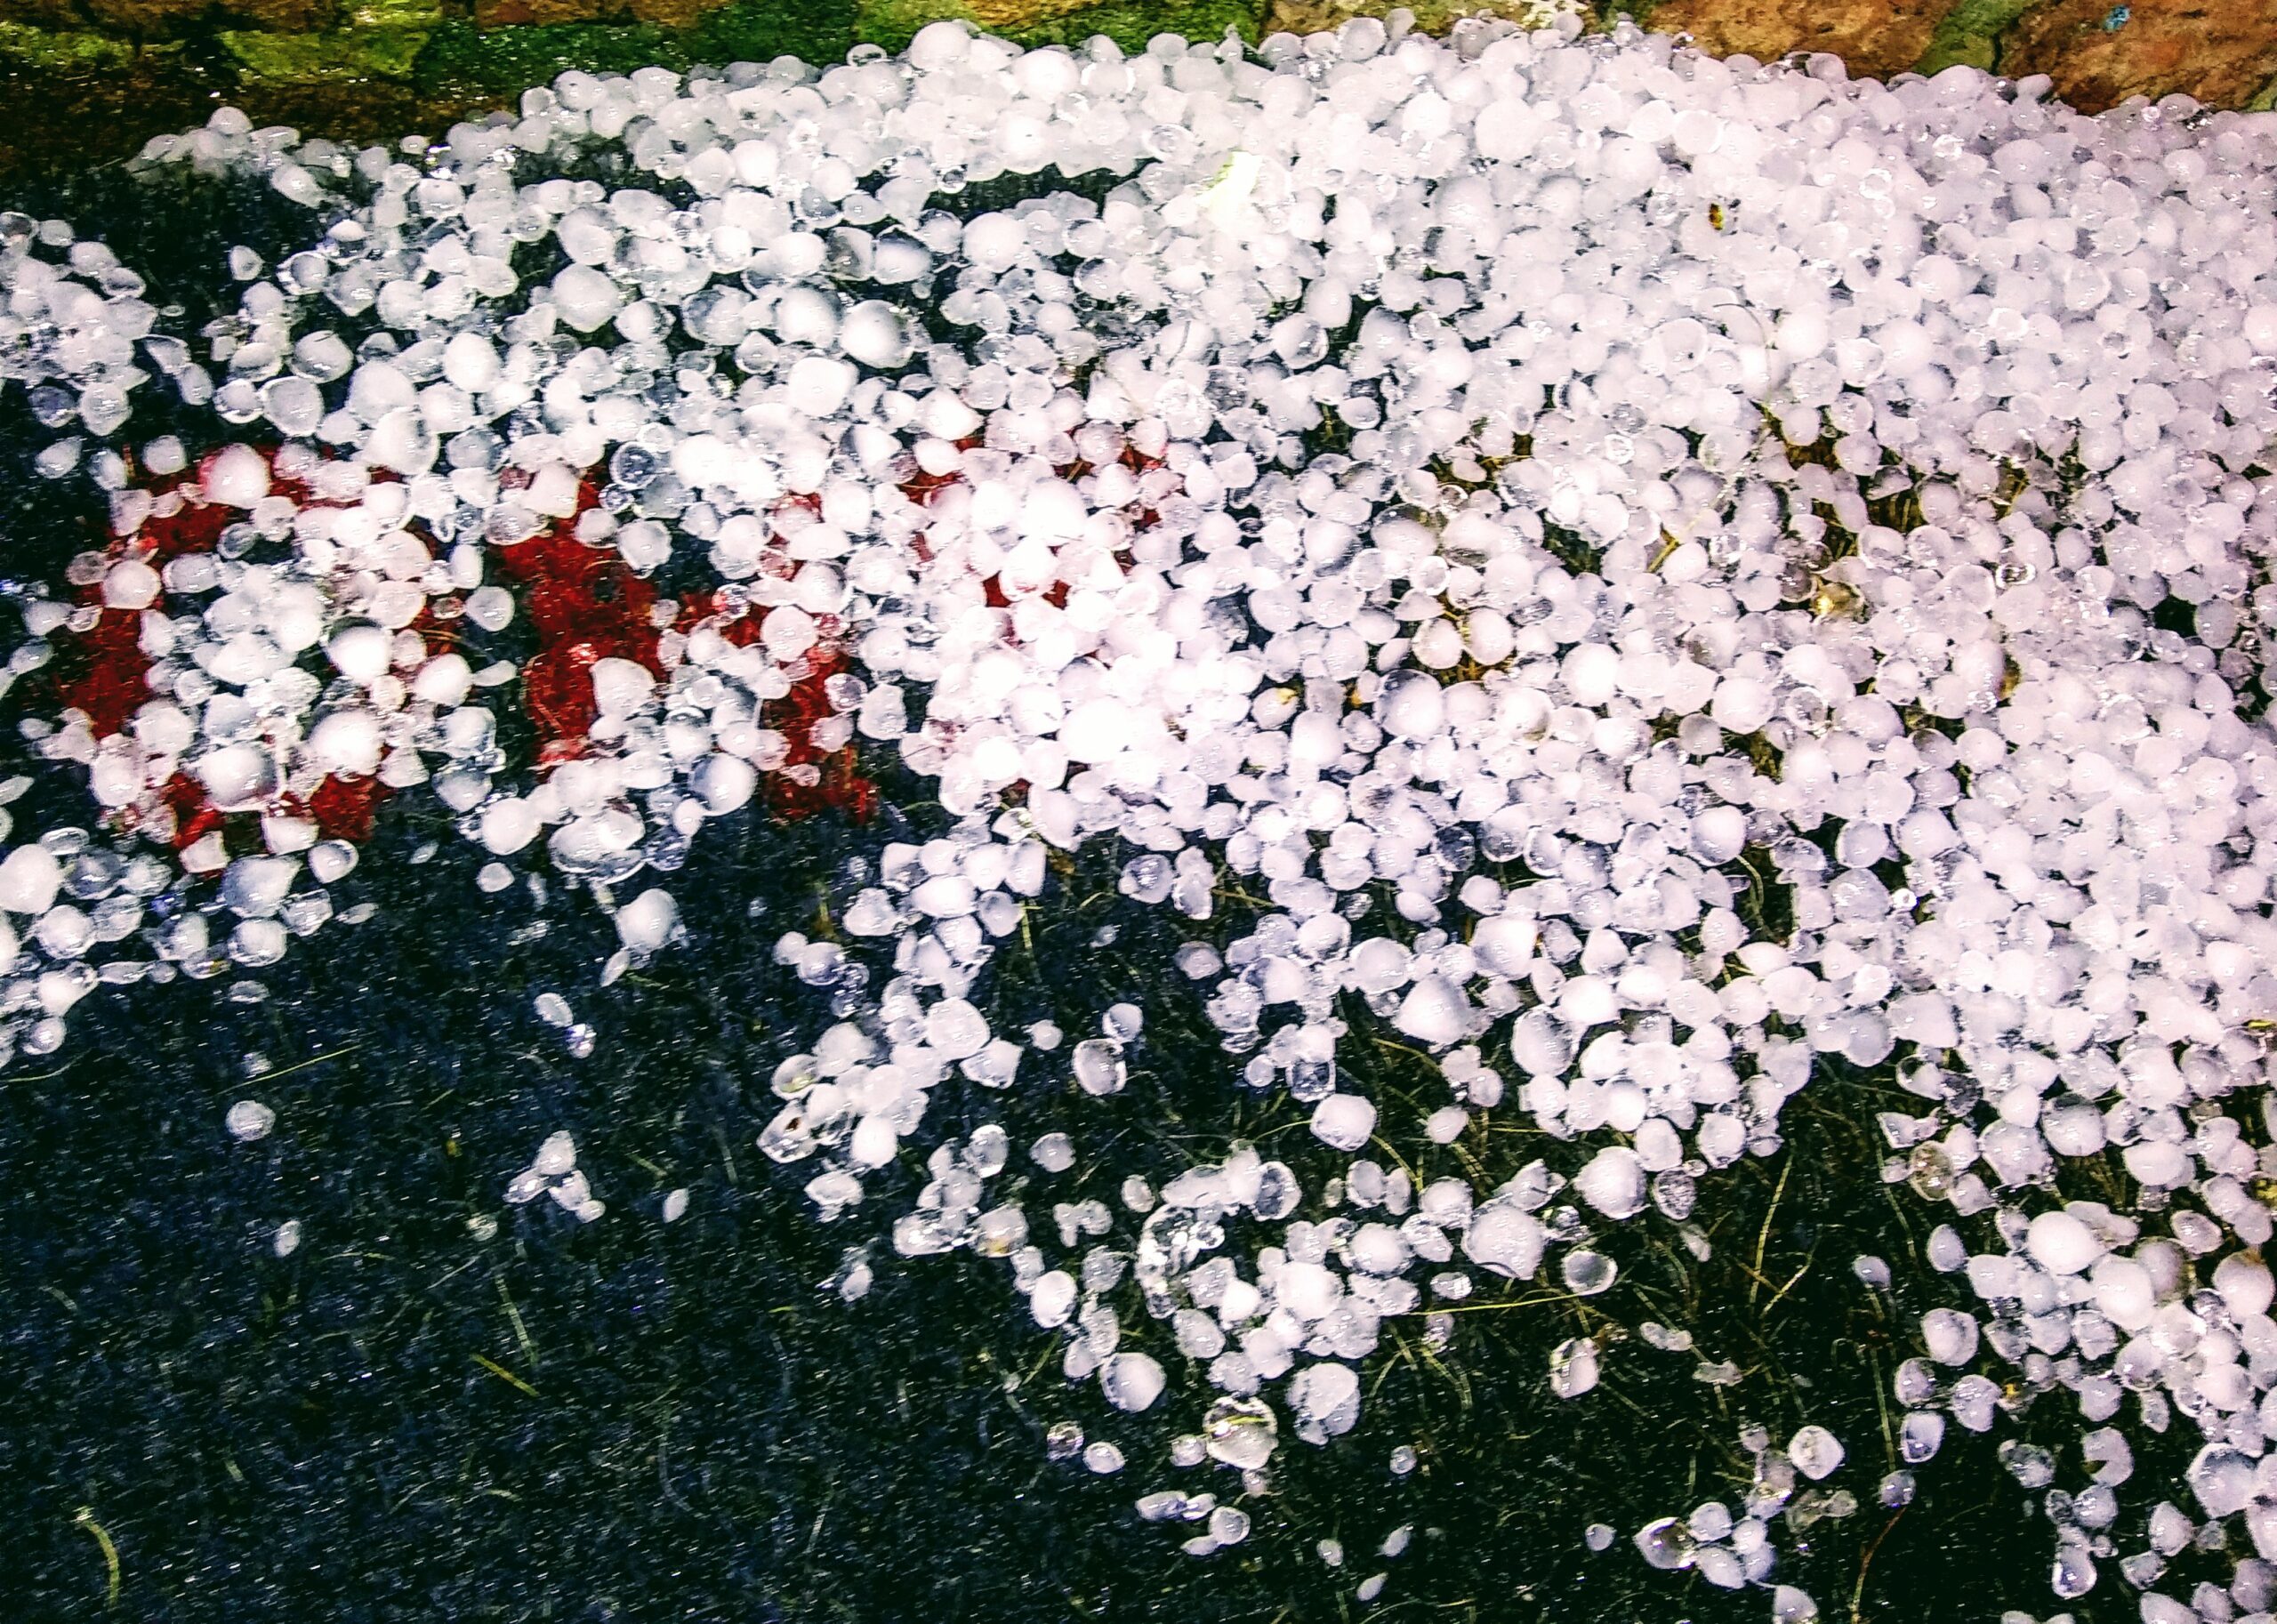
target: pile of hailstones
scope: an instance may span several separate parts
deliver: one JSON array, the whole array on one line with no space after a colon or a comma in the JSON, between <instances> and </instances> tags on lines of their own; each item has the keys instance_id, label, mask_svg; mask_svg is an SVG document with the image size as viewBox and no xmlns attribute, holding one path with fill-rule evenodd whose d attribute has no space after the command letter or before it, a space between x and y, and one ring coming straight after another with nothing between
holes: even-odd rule
<instances>
[{"instance_id":1,"label":"pile of hailstones","mask_svg":"<svg viewBox=\"0 0 2277 1624\"><path fill-rule=\"evenodd\" d=\"M1329 1147L1453 1138L1491 1107L1595 1149L1570 1188L1537 1164L1498 1189L1410 1182L1363 1157L1326 1190L1252 1153L1041 1217L989 1194L1017 1153L1063 1171L1074 1140L937 1142L894 1250L1001 1257L1035 1323L1126 1412L1163 1403L1170 1372L1124 1339L1106 1295L1126 1274L1207 1381L1142 1512L1189 1525L1197 1554L1241 1539L1267 1474L1275 1451L1350 1429L1382 1320L1460 1299L1481 1276L1611 1285L1589 1226L1691 1211L1702 1175L1779 1146L1779 1112L1823 1055L1900 1065L1920 1113L1887 1115L1887 1178L1988 1223L1987 1251L1937 1227L1928 1260L1958 1278L1895 1382L1905 1462L2061 1387L2082 1419L2086 1481L2012 1452L2054 1524L2054 1588L2076 1597L2114 1565L2154 1624L2265 1611L2277 1585L2277 1332L2250 1118L2264 1101L2277 745L2254 712L2277 519L2277 120L2161 102L2089 119L1966 68L1887 85L1697 55L1662 38L1468 22L1442 43L1364 20L1313 38L1027 52L937 24L899 57L562 80L440 144L352 151L222 115L145 159L257 175L310 213L310 245L270 267L241 250L242 309L191 342L159 334L138 277L59 222L5 221L4 366L65 430L38 466L110 487L122 544L88 578L140 617L156 693L114 738L69 712L27 726L49 755L86 763L114 811L188 774L261 823L271 849L185 864L149 826L50 831L0 864L13 1042L52 1049L64 1009L98 983L260 965L330 912L323 887L354 855L261 799L352 767L440 793L497 862L581 875L603 902L785 759L759 716L830 642L850 662L816 728L896 747L957 820L943 839L883 848L840 945L784 936L776 953L831 1001L762 1140L833 1220L926 1129L928 1091L954 1071L987 1086L1119 1090L1144 1012L1116 1005L1094 1035L994 1031L981 1011L990 959L1058 848L1120 840L1127 895L1205 920L1220 868L1270 899L1248 935L1179 953L1249 1089L1288 1089ZM512 616L499 561L574 514L576 537L638 574L704 556L757 638L676 623L647 665L602 662L591 736L551 768L503 762L487 705L515 672L443 671L407 629L425 613ZM138 391L173 390L322 481L323 502L277 494L256 456L224 454L174 500L230 506L286 562L223 554L154 579L132 543L153 510L118 448ZM1752 1493L1639 1532L1645 1556L1728 1586L1771 1582L1778 1518L1844 1451L1814 1427L1786 1444L1758 1436ZM1445 1103L1409 1122L1338 1081L1344 991L1444 1065ZM2122 1415L2203 1435L2185 1483L2133 1487ZM2154 1590L2168 1557L2233 1532L2257 1554L2185 1604ZM1792 934L1760 940L1734 910L1747 853L1790 890ZM2134 1211L2058 1195L2066 1162L2113 1153L2143 1194ZM35 597L11 672L34 671L90 612ZM626 955L667 946L677 914L661 886L620 907ZM1031 201L960 219L963 185L1034 176ZM1368 887L1395 892L1401 927L1355 939ZM2120 1548L2120 1492L2154 1505L2145 1549ZM1586 1391L1600 1350L1558 1349L1557 1390ZM525 284L515 251L551 239L558 271ZM1480 856L1540 877L1506 892Z\"/></svg>"}]
</instances>

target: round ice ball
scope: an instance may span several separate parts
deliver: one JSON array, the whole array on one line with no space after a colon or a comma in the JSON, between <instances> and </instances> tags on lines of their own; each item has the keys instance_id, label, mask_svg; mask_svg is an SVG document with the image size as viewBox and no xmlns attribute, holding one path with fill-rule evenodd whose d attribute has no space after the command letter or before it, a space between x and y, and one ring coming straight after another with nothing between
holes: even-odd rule
<instances>
[{"instance_id":1,"label":"round ice ball","mask_svg":"<svg viewBox=\"0 0 2277 1624\"><path fill-rule=\"evenodd\" d=\"M971 1002L959 998L945 998L932 1006L926 1013L925 1025L928 1044L950 1059L963 1059L978 1053L989 1041L991 1032L986 1019Z\"/></svg>"},{"instance_id":2,"label":"round ice ball","mask_svg":"<svg viewBox=\"0 0 2277 1624\"><path fill-rule=\"evenodd\" d=\"M103 578L103 595L106 607L129 610L145 609L157 600L163 585L158 572L149 565L138 559L127 559L112 566Z\"/></svg>"},{"instance_id":3,"label":"round ice ball","mask_svg":"<svg viewBox=\"0 0 2277 1624\"><path fill-rule=\"evenodd\" d=\"M680 920L676 903L669 892L651 887L619 910L616 915L617 930L624 946L635 953L652 953L666 945Z\"/></svg>"},{"instance_id":4,"label":"round ice ball","mask_svg":"<svg viewBox=\"0 0 2277 1624\"><path fill-rule=\"evenodd\" d=\"M59 860L43 847L35 845L17 848L0 865L0 907L17 913L39 914L52 904L61 882L62 870Z\"/></svg>"},{"instance_id":5,"label":"round ice ball","mask_svg":"<svg viewBox=\"0 0 2277 1624\"><path fill-rule=\"evenodd\" d=\"M330 774L349 776L368 776L376 769L384 745L379 719L374 712L358 707L335 711L320 719L308 737L307 752Z\"/></svg>"},{"instance_id":6,"label":"round ice ball","mask_svg":"<svg viewBox=\"0 0 2277 1624\"><path fill-rule=\"evenodd\" d=\"M233 445L223 448L206 463L200 481L209 501L228 506L248 510L268 494L271 485L268 460L250 446Z\"/></svg>"},{"instance_id":7,"label":"round ice ball","mask_svg":"<svg viewBox=\"0 0 2277 1624\"><path fill-rule=\"evenodd\" d=\"M1814 1424L1805 1426L1794 1434L1788 1446L1788 1458L1804 1475L1814 1481L1825 1478L1842 1464L1847 1453L1839 1440L1825 1427Z\"/></svg>"},{"instance_id":8,"label":"round ice ball","mask_svg":"<svg viewBox=\"0 0 2277 1624\"><path fill-rule=\"evenodd\" d=\"M2104 1257L2095 1265L2092 1276L2096 1308L2121 1330L2135 1331L2148 1323L2157 1306L2157 1288L2149 1270L2139 1262L2115 1255Z\"/></svg>"},{"instance_id":9,"label":"round ice ball","mask_svg":"<svg viewBox=\"0 0 2277 1624\"><path fill-rule=\"evenodd\" d=\"M225 1128L237 1141L249 1143L265 1138L272 1130L276 1118L274 1110L260 1102L249 1098L234 1102L225 1115Z\"/></svg>"},{"instance_id":10,"label":"round ice ball","mask_svg":"<svg viewBox=\"0 0 2277 1624\"><path fill-rule=\"evenodd\" d=\"M901 310L881 300L859 301L846 312L838 328L838 344L846 355L860 364L883 371L899 367L909 359L914 346L914 332Z\"/></svg>"},{"instance_id":11,"label":"round ice ball","mask_svg":"<svg viewBox=\"0 0 2277 1624\"><path fill-rule=\"evenodd\" d=\"M912 67L928 75L947 73L961 66L969 54L973 34L968 26L959 20L945 20L928 24L913 36L904 54Z\"/></svg>"},{"instance_id":12,"label":"round ice ball","mask_svg":"<svg viewBox=\"0 0 2277 1624\"><path fill-rule=\"evenodd\" d=\"M555 312L563 324L577 333L591 333L611 320L624 305L622 292L607 275L588 266L573 263L557 275L551 285Z\"/></svg>"},{"instance_id":13,"label":"round ice ball","mask_svg":"<svg viewBox=\"0 0 2277 1624\"><path fill-rule=\"evenodd\" d=\"M2265 1264L2241 1252L2224 1258L2213 1271L2213 1284L2233 1315L2242 1318L2266 1313L2277 1290L2273 1290L2272 1274Z\"/></svg>"},{"instance_id":14,"label":"round ice ball","mask_svg":"<svg viewBox=\"0 0 2277 1624\"><path fill-rule=\"evenodd\" d=\"M1361 1394L1358 1375L1349 1365L1324 1361L1307 1366L1288 1385L1288 1401L1296 1419L1298 1435L1310 1443L1324 1444L1330 1436L1349 1432L1359 1418Z\"/></svg>"},{"instance_id":15,"label":"round ice ball","mask_svg":"<svg viewBox=\"0 0 2277 1624\"><path fill-rule=\"evenodd\" d=\"M2040 1214L2031 1221L2025 1246L2034 1263L2056 1274L2075 1274L2088 1268L2104 1250L2090 1228L2080 1219L2066 1212L2054 1211Z\"/></svg>"},{"instance_id":16,"label":"round ice ball","mask_svg":"<svg viewBox=\"0 0 2277 1624\"><path fill-rule=\"evenodd\" d=\"M843 405L858 378L854 367L843 361L822 356L809 356L793 364L784 383L784 402L794 411L811 417L827 416Z\"/></svg>"},{"instance_id":17,"label":"round ice ball","mask_svg":"<svg viewBox=\"0 0 2277 1624\"><path fill-rule=\"evenodd\" d=\"M342 628L326 641L326 655L341 674L351 681L367 685L387 672L391 663L391 637L385 628L366 623L356 623Z\"/></svg>"},{"instance_id":18,"label":"round ice ball","mask_svg":"<svg viewBox=\"0 0 2277 1624\"><path fill-rule=\"evenodd\" d=\"M1973 1356L1978 1345L1979 1331L1975 1318L1965 1313L1949 1308L1936 1308L1924 1314L1921 1323L1923 1339L1932 1360L1943 1365L1958 1365L1965 1363Z\"/></svg>"},{"instance_id":19,"label":"round ice ball","mask_svg":"<svg viewBox=\"0 0 2277 1624\"><path fill-rule=\"evenodd\" d=\"M1600 1150L1575 1176L1575 1188L1587 1203L1611 1218L1626 1220L1642 1210L1646 1200L1646 1178L1640 1159L1633 1149L1617 1146Z\"/></svg>"},{"instance_id":20,"label":"round ice ball","mask_svg":"<svg viewBox=\"0 0 2277 1624\"><path fill-rule=\"evenodd\" d=\"M517 797L503 797L489 803L482 810L479 829L479 839L485 848L495 855L508 855L527 847L538 832L542 823L537 810L529 800Z\"/></svg>"},{"instance_id":21,"label":"round ice ball","mask_svg":"<svg viewBox=\"0 0 2277 1624\"><path fill-rule=\"evenodd\" d=\"M1150 1355L1134 1351L1114 1355L1102 1365L1102 1388L1107 1399L1118 1409L1130 1412L1143 1411L1153 1405L1163 1391L1167 1377L1163 1366Z\"/></svg>"},{"instance_id":22,"label":"round ice ball","mask_svg":"<svg viewBox=\"0 0 2277 1624\"><path fill-rule=\"evenodd\" d=\"M1313 1134L1335 1149L1355 1152L1367 1144L1375 1126L1377 1112L1372 1103L1361 1096L1333 1092L1318 1101L1310 1122Z\"/></svg>"},{"instance_id":23,"label":"round ice ball","mask_svg":"<svg viewBox=\"0 0 2277 1624\"><path fill-rule=\"evenodd\" d=\"M1420 671L1404 671L1388 678L1377 703L1377 720L1393 736L1411 741L1428 740L1438 732L1445 717L1444 691L1437 680Z\"/></svg>"}]
</instances>

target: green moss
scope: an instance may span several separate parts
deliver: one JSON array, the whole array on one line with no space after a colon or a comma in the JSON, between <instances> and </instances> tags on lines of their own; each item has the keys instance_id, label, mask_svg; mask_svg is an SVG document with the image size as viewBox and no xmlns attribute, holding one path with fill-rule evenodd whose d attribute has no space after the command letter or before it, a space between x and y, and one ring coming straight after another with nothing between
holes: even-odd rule
<instances>
[{"instance_id":1,"label":"green moss","mask_svg":"<svg viewBox=\"0 0 2277 1624\"><path fill-rule=\"evenodd\" d=\"M265 83L310 83L409 79L432 30L429 28L387 25L298 34L251 30L221 32L217 37L246 79Z\"/></svg>"},{"instance_id":2,"label":"green moss","mask_svg":"<svg viewBox=\"0 0 2277 1624\"><path fill-rule=\"evenodd\" d=\"M572 68L603 73L627 73L645 66L684 67L691 58L681 34L649 25L556 24L482 30L464 22L447 22L434 29L416 58L411 77L420 94L434 96L508 94L544 83Z\"/></svg>"},{"instance_id":3,"label":"green moss","mask_svg":"<svg viewBox=\"0 0 2277 1624\"><path fill-rule=\"evenodd\" d=\"M1915 71L1931 76L1956 64L1968 64L1991 72L1997 60L1999 37L2025 12L2031 9L2035 0L1961 0L1940 22L1927 51L1915 65Z\"/></svg>"},{"instance_id":4,"label":"green moss","mask_svg":"<svg viewBox=\"0 0 2277 1624\"><path fill-rule=\"evenodd\" d=\"M99 33L49 29L20 23L0 22L0 62L51 69L91 71L122 68L133 61L136 48L125 42Z\"/></svg>"}]
</instances>

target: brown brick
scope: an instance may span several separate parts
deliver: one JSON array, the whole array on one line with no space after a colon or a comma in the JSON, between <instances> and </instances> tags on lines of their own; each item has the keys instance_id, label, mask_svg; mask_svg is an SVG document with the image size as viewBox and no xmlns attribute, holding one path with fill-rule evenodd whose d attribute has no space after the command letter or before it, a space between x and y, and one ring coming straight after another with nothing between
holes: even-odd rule
<instances>
[{"instance_id":1,"label":"brown brick","mask_svg":"<svg viewBox=\"0 0 2277 1624\"><path fill-rule=\"evenodd\" d=\"M2052 76L2057 95L2083 111L2097 112L2138 94L2152 99L2181 92L2213 108L2242 106L2277 75L2277 0L2128 0L2130 16L2118 28L2104 27L2113 10L2112 0L2056 0L2025 13L2003 39L1998 68L2010 77L2043 73Z\"/></svg>"},{"instance_id":2,"label":"brown brick","mask_svg":"<svg viewBox=\"0 0 2277 1624\"><path fill-rule=\"evenodd\" d=\"M1796 52L1829 52L1840 57L1855 77L1886 77L1911 68L1927 51L1938 23L1952 10L1956 0L1662 0L1645 15L1654 32L1690 34L1701 48L1718 56L1742 53L1767 62Z\"/></svg>"}]
</instances>

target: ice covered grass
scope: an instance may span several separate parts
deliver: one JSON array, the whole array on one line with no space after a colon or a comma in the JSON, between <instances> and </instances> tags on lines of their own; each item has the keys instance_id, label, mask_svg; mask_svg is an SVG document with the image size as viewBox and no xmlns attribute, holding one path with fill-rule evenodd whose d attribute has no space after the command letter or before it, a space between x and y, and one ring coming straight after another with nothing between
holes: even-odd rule
<instances>
[{"instance_id":1,"label":"ice covered grass","mask_svg":"<svg viewBox=\"0 0 2277 1624\"><path fill-rule=\"evenodd\" d=\"M6 1006L19 1049L54 1051L70 1005L107 983L257 972L326 922L378 794L427 788L487 856L481 892L579 885L616 916L611 982L684 936L669 880L709 823L857 780L858 752L889 751L938 798L937 830L874 841L841 914L772 944L815 1001L809 1041L776 1065L760 1146L852 1240L835 1283L857 1300L886 1261L961 1250L998 1260L1070 1379L1161 1427L1145 1453L1058 1430L1052 1451L1118 1475L1202 1557L1243 1542L1283 1452L1349 1432L1400 1323L1444 1346L1456 1315L1541 1286L1580 1301L1616 1285L1622 1226L1656 1224L1704 1262L1717 1187L1783 1146L1782 1113L1832 1068L1887 1073L1908 1097L1879 1117L1889 1184L1951 1210L1925 1244L1955 1287L1890 1381L1899 1467L1844 1487L1845 1443L1820 1426L1744 1434L1746 1492L1624 1533L1650 1564L1776 1588L1781 1542L1872 1497L1901 1508L1948 1425L1983 1433L2038 1401L2077 1411L2080 1466L2022 1443L2006 1459L2052 1524L2054 1589L2075 1599L2112 1570L2156 1624L2265 1606L2277 1536L2260 1406L2277 1371L2266 1242L2267 735L2261 718L2277 278L2271 121L2165 104L2086 119L1975 73L1853 85L1835 68L1718 64L1650 38L1467 25L1444 44L1362 22L1305 41L1021 52L941 24L899 58L561 82L432 149L351 153L221 117L145 159L256 173L312 215L305 249L236 257L243 303L189 342L164 333L134 272L60 222L8 221L14 373L56 438L39 471L110 491L115 538L72 564L76 605L28 587L15 672L40 753L84 768L101 825L35 831L0 864L0 904L21 924ZM1301 1106L1305 1155L1253 1141L1065 1202L1012 1193L1017 1161L1051 1176L1113 1152L1087 1124L1143 1087L1156 1009L1125 1001L1039 1025L994 1007L995 967L1067 855L1106 847L1123 896L1186 922L1175 965L1224 1056L1224 1099ZM1044 1140L935 1126L928 1103L948 1083L1065 1099ZM2131 1543L2132 1427L2203 1440ZM129 433L136 390L166 390L229 426L201 456ZM550 1139L507 1193L601 1216L570 1145ZM2240 1556L2220 1596L2158 1591L2168 1559L2233 1530ZM1549 1391L1586 1404L1621 1326L1556 1347ZM1359 1056L1391 1043L1428 1066L1422 1092L1384 1090ZM929 1173L913 1207L874 1218L865 1197L907 1157ZM1476 1153L1513 1120L1545 1145L1517 1166ZM539 1015L591 1048L567 987Z\"/></svg>"}]
</instances>

